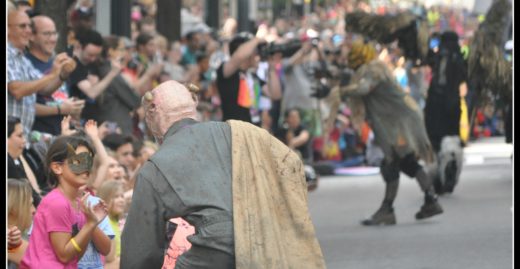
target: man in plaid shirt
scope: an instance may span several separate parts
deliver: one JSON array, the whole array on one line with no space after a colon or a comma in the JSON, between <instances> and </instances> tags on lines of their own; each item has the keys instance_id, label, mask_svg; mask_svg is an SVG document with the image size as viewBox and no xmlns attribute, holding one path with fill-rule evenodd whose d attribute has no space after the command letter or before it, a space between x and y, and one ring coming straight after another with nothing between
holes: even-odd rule
<instances>
[{"instance_id":1,"label":"man in plaid shirt","mask_svg":"<svg viewBox=\"0 0 520 269\"><path fill-rule=\"evenodd\" d=\"M57 55L52 68L49 74L43 76L24 56L24 49L29 44L29 40L32 34L31 22L28 16L25 12L17 11L11 11L8 15L8 43L7 52L8 60L7 79L8 101L8 115L17 117L21 119L25 137L31 131L35 116L35 112L36 92L48 95L57 90L68 77L75 67L75 62L64 53Z\"/></svg>"}]
</instances>

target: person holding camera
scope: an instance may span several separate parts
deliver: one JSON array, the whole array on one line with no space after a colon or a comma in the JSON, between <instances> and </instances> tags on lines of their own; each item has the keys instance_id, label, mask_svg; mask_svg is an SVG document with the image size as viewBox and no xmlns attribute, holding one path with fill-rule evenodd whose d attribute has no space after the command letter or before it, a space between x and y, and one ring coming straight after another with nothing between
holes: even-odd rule
<instances>
[{"instance_id":1,"label":"person holding camera","mask_svg":"<svg viewBox=\"0 0 520 269\"><path fill-rule=\"evenodd\" d=\"M284 87L284 92L282 100L281 111L282 116L288 109L295 108L300 110L304 124L308 126L311 135L317 135L319 132L319 119L317 115L318 99L313 97L312 94L315 93L315 88L318 83L317 74L323 68L319 61L320 57L318 48L317 39L309 39L304 41L300 49L290 57L282 60L282 67L285 80Z\"/></svg>"},{"instance_id":2,"label":"person holding camera","mask_svg":"<svg viewBox=\"0 0 520 269\"><path fill-rule=\"evenodd\" d=\"M241 33L234 37L229 44L230 58L228 61L222 63L217 70L217 87L221 100L221 106L223 114L223 121L231 119L240 120L260 125L259 100L261 95L265 96L274 100L279 100L281 97L281 91L280 82L274 66L274 61L271 59L266 83L258 78L253 71L257 68L259 60L258 49L259 45L265 43L266 30L262 28L257 33L256 38L248 33Z\"/></svg>"}]
</instances>

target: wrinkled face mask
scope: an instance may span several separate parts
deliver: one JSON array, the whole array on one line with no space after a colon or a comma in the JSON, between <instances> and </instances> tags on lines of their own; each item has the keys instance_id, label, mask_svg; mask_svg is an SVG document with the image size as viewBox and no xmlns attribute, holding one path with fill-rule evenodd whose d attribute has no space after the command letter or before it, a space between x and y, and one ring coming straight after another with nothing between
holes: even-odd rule
<instances>
[{"instance_id":1,"label":"wrinkled face mask","mask_svg":"<svg viewBox=\"0 0 520 269\"><path fill-rule=\"evenodd\" d=\"M70 169L73 173L78 175L86 172L90 172L91 169L93 165L93 157L91 152L84 152L76 154L74 148L69 144L67 144L67 149L68 153L67 158L67 162L69 166Z\"/></svg>"},{"instance_id":2,"label":"wrinkled face mask","mask_svg":"<svg viewBox=\"0 0 520 269\"><path fill-rule=\"evenodd\" d=\"M151 92L147 92L143 97L143 99L142 103L144 107L145 111L145 120L148 127L154 137L156 142L157 142L162 145L162 140L163 136L160 134L159 127L159 123L157 122L158 118L154 117L154 113L156 112L156 106L153 102L154 98Z\"/></svg>"}]
</instances>

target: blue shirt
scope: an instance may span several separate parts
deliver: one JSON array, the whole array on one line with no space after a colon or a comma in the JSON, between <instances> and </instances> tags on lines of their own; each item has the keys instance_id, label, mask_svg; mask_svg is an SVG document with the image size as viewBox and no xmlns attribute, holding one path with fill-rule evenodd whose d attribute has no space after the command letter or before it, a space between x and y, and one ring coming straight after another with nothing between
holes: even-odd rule
<instances>
[{"instance_id":1,"label":"blue shirt","mask_svg":"<svg viewBox=\"0 0 520 269\"><path fill-rule=\"evenodd\" d=\"M186 47L184 51L182 56L181 63L183 65L192 65L197 64L196 57L194 53L187 47Z\"/></svg>"},{"instance_id":2,"label":"blue shirt","mask_svg":"<svg viewBox=\"0 0 520 269\"><path fill-rule=\"evenodd\" d=\"M39 59L33 55L28 51L25 53L25 57L32 63L32 65L42 73L44 74L51 70L53 64L54 58L50 58L48 62L44 62Z\"/></svg>"},{"instance_id":3,"label":"blue shirt","mask_svg":"<svg viewBox=\"0 0 520 269\"><path fill-rule=\"evenodd\" d=\"M92 239L87 246L87 248L83 256L78 264L78 269L104 269L103 261L101 259L101 254L97 250L93 244ZM102 231L112 240L115 235L110 225L108 216L107 215L97 227ZM93 206L99 202L100 198L93 196L89 196L87 201L91 203L91 206Z\"/></svg>"},{"instance_id":4,"label":"blue shirt","mask_svg":"<svg viewBox=\"0 0 520 269\"><path fill-rule=\"evenodd\" d=\"M33 130L51 134L57 136L61 134L61 122L64 116L60 115L53 115L49 116L36 116L33 126ZM43 95L36 92L36 103L48 106L55 107L62 104L68 97L68 91L65 83L61 83L63 84L51 95ZM50 72L52 68L55 57L50 58L47 62L42 61L27 51L24 56L31 62L33 66L41 72L42 76Z\"/></svg>"}]
</instances>

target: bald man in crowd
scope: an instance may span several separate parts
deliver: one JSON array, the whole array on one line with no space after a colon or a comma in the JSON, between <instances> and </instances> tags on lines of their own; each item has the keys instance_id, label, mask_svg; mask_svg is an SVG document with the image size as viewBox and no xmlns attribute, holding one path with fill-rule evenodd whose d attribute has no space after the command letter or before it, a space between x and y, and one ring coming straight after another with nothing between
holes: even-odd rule
<instances>
[{"instance_id":1,"label":"bald man in crowd","mask_svg":"<svg viewBox=\"0 0 520 269\"><path fill-rule=\"evenodd\" d=\"M323 257L307 207L307 192L302 163L298 155L264 130L243 121L213 122L198 122L196 118L197 96L198 89L192 85L185 86L175 81L166 81L143 96L146 123L161 147L143 166L137 177L131 206L122 236L121 249L121 268L160 268L163 264L165 252L169 244L166 239L166 224L172 218L181 217L195 227L196 233L187 239L192 245L190 249L178 257L175 268L321 268L325 268Z\"/></svg>"},{"instance_id":2,"label":"bald man in crowd","mask_svg":"<svg viewBox=\"0 0 520 269\"><path fill-rule=\"evenodd\" d=\"M65 115L80 115L85 102L84 100L73 100L69 98L65 82L53 94L49 95L38 93L36 95L36 116L33 129L42 132L48 133L56 136L61 134L61 121ZM43 76L51 71L55 58L55 50L59 36L54 22L51 18L43 15L39 15L32 18L32 26L33 34L31 39L29 48L25 54L26 58L32 63L34 67L40 71ZM75 61L70 62L75 66Z\"/></svg>"}]
</instances>

